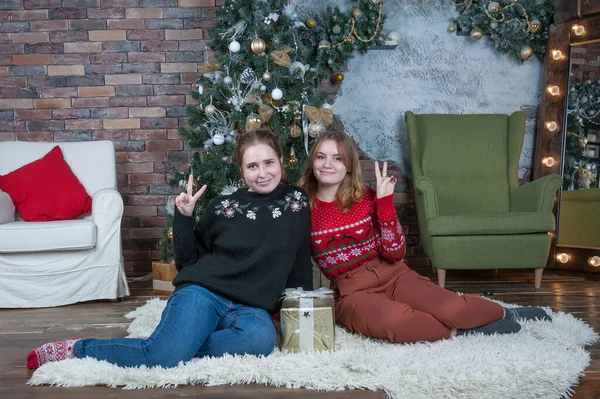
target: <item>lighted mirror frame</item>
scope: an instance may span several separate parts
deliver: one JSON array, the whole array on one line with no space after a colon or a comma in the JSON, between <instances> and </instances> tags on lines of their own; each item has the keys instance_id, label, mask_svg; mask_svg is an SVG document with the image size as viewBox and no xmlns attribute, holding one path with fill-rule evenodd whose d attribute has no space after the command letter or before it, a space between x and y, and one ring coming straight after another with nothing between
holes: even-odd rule
<instances>
[{"instance_id":1,"label":"lighted mirror frame","mask_svg":"<svg viewBox=\"0 0 600 399\"><path fill-rule=\"evenodd\" d=\"M562 175L564 143L570 62L570 47L596 42L600 43L600 15L583 19L578 19L550 26L547 47L547 51L544 62L542 94L540 104L533 170L533 178L536 179L554 173ZM594 265L600 253L600 249L594 249L576 248L556 245L556 234L552 233L552 246L546 267L600 272L600 267ZM556 224L559 219L557 212L557 202L555 202L555 212ZM577 28L573 29L576 24Z\"/></svg>"}]
</instances>

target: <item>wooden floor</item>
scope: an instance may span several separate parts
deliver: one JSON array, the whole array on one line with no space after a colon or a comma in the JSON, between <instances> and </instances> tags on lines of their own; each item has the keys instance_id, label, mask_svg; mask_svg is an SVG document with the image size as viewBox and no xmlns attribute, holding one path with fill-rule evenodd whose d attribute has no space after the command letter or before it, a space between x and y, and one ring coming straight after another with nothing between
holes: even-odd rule
<instances>
[{"instance_id":1,"label":"wooden floor","mask_svg":"<svg viewBox=\"0 0 600 399\"><path fill-rule=\"evenodd\" d=\"M95 302L48 309L0 310L0 398L21 399L29 398L60 399L83 398L145 398L158 397L165 398L202 396L209 398L263 398L382 399L387 396L382 392L359 391L323 392L274 388L257 385L211 387L185 386L174 389L155 389L126 391L119 388L95 387L77 388L31 387L25 384L32 373L25 366L26 355L32 349L46 342L76 337L83 338L105 338L124 337L128 322L122 315L146 302L153 295L148 282L130 284L131 296L120 302ZM534 290L533 272L525 271L477 271L448 271L447 288L467 293L481 294L486 290L494 290L494 297L503 301L516 304L549 306L558 311L569 312L589 323L596 331L600 331L600 274L588 274L558 271L545 271L541 290ZM600 398L600 343L590 348L593 360L575 391L575 399ZM418 269L421 273L431 277L430 269Z\"/></svg>"}]
</instances>

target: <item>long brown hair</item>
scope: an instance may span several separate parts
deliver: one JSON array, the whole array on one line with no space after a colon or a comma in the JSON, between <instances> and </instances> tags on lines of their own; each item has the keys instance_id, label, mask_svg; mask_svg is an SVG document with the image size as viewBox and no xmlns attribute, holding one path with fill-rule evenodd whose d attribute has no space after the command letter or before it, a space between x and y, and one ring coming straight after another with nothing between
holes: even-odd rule
<instances>
[{"instance_id":1,"label":"long brown hair","mask_svg":"<svg viewBox=\"0 0 600 399\"><path fill-rule=\"evenodd\" d=\"M240 177L243 177L243 167L242 162L243 156L247 149L249 147L256 144L265 144L272 148L276 154L281 167L282 175L281 181L285 183L287 179L282 162L283 154L280 143L279 137L272 128L268 127L258 129L252 132L248 132L241 134L236 137L236 145L234 153L234 159L238 167Z\"/></svg>"},{"instance_id":2,"label":"long brown hair","mask_svg":"<svg viewBox=\"0 0 600 399\"><path fill-rule=\"evenodd\" d=\"M311 208L315 206L315 199L318 189L318 182L314 174L313 165L317 152L322 142L331 140L336 143L339 155L343 163L347 170L347 174L343 179L338 188L336 195L336 200L340 208L345 212L349 210L351 206L359 202L364 194L365 190L362 180L362 176L357 147L353 139L341 131L330 131L323 134L319 137L313 145L308 156L305 169L303 174L299 181L298 185L306 191L308 195Z\"/></svg>"}]
</instances>

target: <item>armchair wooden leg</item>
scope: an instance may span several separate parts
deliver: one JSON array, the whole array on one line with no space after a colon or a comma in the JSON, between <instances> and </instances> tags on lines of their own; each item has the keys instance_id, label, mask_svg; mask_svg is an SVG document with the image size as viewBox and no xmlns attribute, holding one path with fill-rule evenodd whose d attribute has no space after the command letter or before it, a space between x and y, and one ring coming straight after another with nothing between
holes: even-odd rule
<instances>
[{"instance_id":1,"label":"armchair wooden leg","mask_svg":"<svg viewBox=\"0 0 600 399\"><path fill-rule=\"evenodd\" d=\"M544 268L539 268L534 270L535 275L534 280L535 288L540 290L542 278Z\"/></svg>"},{"instance_id":2,"label":"armchair wooden leg","mask_svg":"<svg viewBox=\"0 0 600 399\"><path fill-rule=\"evenodd\" d=\"M438 284L441 288L445 288L445 282L446 274L446 270L442 269L437 269Z\"/></svg>"},{"instance_id":3,"label":"armchair wooden leg","mask_svg":"<svg viewBox=\"0 0 600 399\"><path fill-rule=\"evenodd\" d=\"M436 267L432 265L431 268L432 266L432 271L435 275L437 272L437 268Z\"/></svg>"}]
</instances>

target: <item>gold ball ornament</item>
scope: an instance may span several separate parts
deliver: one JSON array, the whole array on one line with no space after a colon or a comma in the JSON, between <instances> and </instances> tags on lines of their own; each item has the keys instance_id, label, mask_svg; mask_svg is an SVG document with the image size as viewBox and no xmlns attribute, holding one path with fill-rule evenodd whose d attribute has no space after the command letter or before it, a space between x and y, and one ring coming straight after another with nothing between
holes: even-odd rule
<instances>
[{"instance_id":1,"label":"gold ball ornament","mask_svg":"<svg viewBox=\"0 0 600 399\"><path fill-rule=\"evenodd\" d=\"M488 12L492 13L496 13L500 11L500 5L498 2L492 1L494 2L490 2L487 7Z\"/></svg>"},{"instance_id":2,"label":"gold ball ornament","mask_svg":"<svg viewBox=\"0 0 600 399\"><path fill-rule=\"evenodd\" d=\"M344 79L344 74L340 72L339 72L332 75L331 80L333 83L341 83Z\"/></svg>"},{"instance_id":3,"label":"gold ball ornament","mask_svg":"<svg viewBox=\"0 0 600 399\"><path fill-rule=\"evenodd\" d=\"M476 41L481 39L483 36L483 31L479 28L473 28L470 32L470 37L474 40Z\"/></svg>"},{"instance_id":4,"label":"gold ball ornament","mask_svg":"<svg viewBox=\"0 0 600 399\"><path fill-rule=\"evenodd\" d=\"M363 14L361 10L359 9L354 9L352 12L352 16L356 19L361 18Z\"/></svg>"},{"instance_id":5,"label":"gold ball ornament","mask_svg":"<svg viewBox=\"0 0 600 399\"><path fill-rule=\"evenodd\" d=\"M167 235L168 239L172 241L173 239L173 229L174 228L170 227L167 232Z\"/></svg>"},{"instance_id":6,"label":"gold ball ornament","mask_svg":"<svg viewBox=\"0 0 600 399\"><path fill-rule=\"evenodd\" d=\"M533 52L532 48L528 46L524 46L521 50L520 52L520 56L523 60L527 60L528 59L532 56Z\"/></svg>"},{"instance_id":7,"label":"gold ball ornament","mask_svg":"<svg viewBox=\"0 0 600 399\"><path fill-rule=\"evenodd\" d=\"M353 45L355 42L355 40L353 36L348 37L345 41L348 44Z\"/></svg>"},{"instance_id":8,"label":"gold ball ornament","mask_svg":"<svg viewBox=\"0 0 600 399\"><path fill-rule=\"evenodd\" d=\"M542 27L542 25L540 21L538 20L534 20L530 22L529 21L528 28L529 32L534 33L536 33L540 31Z\"/></svg>"},{"instance_id":9,"label":"gold ball ornament","mask_svg":"<svg viewBox=\"0 0 600 399\"><path fill-rule=\"evenodd\" d=\"M255 54L261 54L265 51L266 47L266 44L264 40L260 38L255 38L251 43L251 51Z\"/></svg>"},{"instance_id":10,"label":"gold ball ornament","mask_svg":"<svg viewBox=\"0 0 600 399\"><path fill-rule=\"evenodd\" d=\"M269 82L272 78L272 74L269 71L265 71L262 76L262 80L265 82Z\"/></svg>"},{"instance_id":11,"label":"gold ball ornament","mask_svg":"<svg viewBox=\"0 0 600 399\"><path fill-rule=\"evenodd\" d=\"M447 28L447 32L450 33L454 33L456 30L456 26L454 24L450 24Z\"/></svg>"},{"instance_id":12,"label":"gold ball ornament","mask_svg":"<svg viewBox=\"0 0 600 399\"><path fill-rule=\"evenodd\" d=\"M510 0L511 5L512 4L514 4L518 3L518 0Z\"/></svg>"},{"instance_id":13,"label":"gold ball ornament","mask_svg":"<svg viewBox=\"0 0 600 399\"><path fill-rule=\"evenodd\" d=\"M302 131L300 127L296 125L294 125L290 127L290 129L289 133L292 138L297 138L301 137L302 133Z\"/></svg>"},{"instance_id":14,"label":"gold ball ornament","mask_svg":"<svg viewBox=\"0 0 600 399\"><path fill-rule=\"evenodd\" d=\"M208 104L204 109L205 114L207 115L211 115L215 113L217 109L216 108L213 104Z\"/></svg>"},{"instance_id":15,"label":"gold ball ornament","mask_svg":"<svg viewBox=\"0 0 600 399\"><path fill-rule=\"evenodd\" d=\"M315 138L319 137L320 135L326 131L326 129L323 123L314 123L310 122L308 126L308 133L310 137Z\"/></svg>"},{"instance_id":16,"label":"gold ball ornament","mask_svg":"<svg viewBox=\"0 0 600 399\"><path fill-rule=\"evenodd\" d=\"M306 22L306 26L310 29L314 29L316 26L316 20L313 18L309 18Z\"/></svg>"},{"instance_id":17,"label":"gold ball ornament","mask_svg":"<svg viewBox=\"0 0 600 399\"><path fill-rule=\"evenodd\" d=\"M260 128L262 123L262 122L258 114L254 113L250 113L246 118L245 129L246 132L253 132Z\"/></svg>"},{"instance_id":18,"label":"gold ball ornament","mask_svg":"<svg viewBox=\"0 0 600 399\"><path fill-rule=\"evenodd\" d=\"M331 47L330 42L326 40L321 40L318 44L318 46L319 50L324 51L328 51Z\"/></svg>"}]
</instances>

